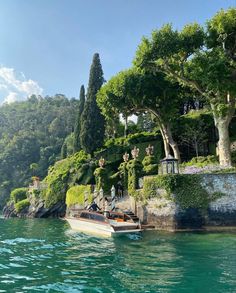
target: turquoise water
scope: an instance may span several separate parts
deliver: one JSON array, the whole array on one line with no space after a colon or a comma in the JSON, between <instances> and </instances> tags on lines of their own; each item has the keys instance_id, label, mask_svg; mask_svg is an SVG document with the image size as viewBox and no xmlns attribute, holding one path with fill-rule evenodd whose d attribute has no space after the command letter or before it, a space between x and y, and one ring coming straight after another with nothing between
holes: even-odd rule
<instances>
[{"instance_id":1,"label":"turquoise water","mask_svg":"<svg viewBox=\"0 0 236 293\"><path fill-rule=\"evenodd\" d=\"M0 219L1 228L0 241L0 292L120 292L222 292L236 292L236 234L231 233L183 233L173 234L153 232L146 232L141 235L125 236L113 239L107 238L98 238L83 234L72 232L67 223L61 220L37 219L30 220L16 219Z\"/></svg>"}]
</instances>

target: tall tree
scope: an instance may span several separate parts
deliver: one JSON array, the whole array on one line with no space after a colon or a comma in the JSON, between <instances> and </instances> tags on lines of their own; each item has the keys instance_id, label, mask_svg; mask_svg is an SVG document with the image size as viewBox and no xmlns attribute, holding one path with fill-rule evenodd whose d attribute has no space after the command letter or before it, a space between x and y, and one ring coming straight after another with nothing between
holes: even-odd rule
<instances>
[{"instance_id":1,"label":"tall tree","mask_svg":"<svg viewBox=\"0 0 236 293\"><path fill-rule=\"evenodd\" d=\"M80 140L81 122L81 117L84 109L85 101L85 89L83 84L80 89L80 91L79 104L77 117L75 125L74 136L74 153L80 151L81 149Z\"/></svg>"},{"instance_id":2,"label":"tall tree","mask_svg":"<svg viewBox=\"0 0 236 293\"><path fill-rule=\"evenodd\" d=\"M169 79L177 81L182 85L189 87L199 93L210 104L214 119L215 125L218 131L219 137L218 147L220 164L224 166L231 166L230 144L228 127L235 111L236 91L236 9L232 8L226 11L222 10L213 17L207 24L206 33L202 27L197 24L186 25L181 31L174 30L171 25L165 25L159 30L154 31L150 39L144 37L138 49L134 62L137 67L154 72L160 71L166 74Z\"/></svg>"},{"instance_id":3,"label":"tall tree","mask_svg":"<svg viewBox=\"0 0 236 293\"><path fill-rule=\"evenodd\" d=\"M172 83L165 79L165 76L161 73L156 74L148 73L143 73L132 68L128 70L119 73L108 81L100 90L98 96L98 102L105 116L111 117L118 113L121 114L125 114L128 116L135 113L143 113L148 112L154 115L160 129L163 139L166 157L170 154L170 146L175 157L180 161L180 155L177 143L173 138L171 128L173 119L178 112L180 103L182 98L182 90L177 83Z\"/></svg>"},{"instance_id":4,"label":"tall tree","mask_svg":"<svg viewBox=\"0 0 236 293\"><path fill-rule=\"evenodd\" d=\"M104 138L105 126L105 122L104 117L101 113L100 109L98 107L96 100L96 95L98 91L101 87L104 81L102 67L100 61L99 54L95 53L93 57L92 66L91 64L90 72L88 88L87 93L87 98L85 103L84 110L81 117L81 124L80 141L82 149L87 153L92 154L98 148L102 146Z\"/></svg>"},{"instance_id":5,"label":"tall tree","mask_svg":"<svg viewBox=\"0 0 236 293\"><path fill-rule=\"evenodd\" d=\"M67 156L67 144L64 142L61 149L61 159L65 159Z\"/></svg>"}]
</instances>

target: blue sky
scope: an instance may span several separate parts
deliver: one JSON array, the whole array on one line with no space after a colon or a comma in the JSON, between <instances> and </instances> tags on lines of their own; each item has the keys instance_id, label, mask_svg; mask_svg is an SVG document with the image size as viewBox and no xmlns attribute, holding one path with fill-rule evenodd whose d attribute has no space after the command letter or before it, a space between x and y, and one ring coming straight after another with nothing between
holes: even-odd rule
<instances>
[{"instance_id":1,"label":"blue sky","mask_svg":"<svg viewBox=\"0 0 236 293\"><path fill-rule=\"evenodd\" d=\"M160 28L163 24L170 22L177 28L181 28L184 24L196 21L203 24L222 8L236 7L236 0L0 0L0 101L13 101L23 99L33 93L45 95L53 95L57 93L62 93L69 97L78 97L81 84L87 86L89 71L93 54L99 52L105 78L107 80L121 70L130 67L137 47L143 35L149 36L153 29Z\"/></svg>"}]
</instances>

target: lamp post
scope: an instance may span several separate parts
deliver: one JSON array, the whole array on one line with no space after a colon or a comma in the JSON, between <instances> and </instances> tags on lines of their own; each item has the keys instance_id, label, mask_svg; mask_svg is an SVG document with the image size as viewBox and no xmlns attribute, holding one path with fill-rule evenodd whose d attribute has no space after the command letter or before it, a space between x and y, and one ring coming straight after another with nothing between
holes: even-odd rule
<instances>
[{"instance_id":1,"label":"lamp post","mask_svg":"<svg viewBox=\"0 0 236 293\"><path fill-rule=\"evenodd\" d=\"M178 174L179 172L179 166L178 159L176 159L170 155L168 155L168 156L160 161L161 162L161 166L162 174Z\"/></svg>"}]
</instances>

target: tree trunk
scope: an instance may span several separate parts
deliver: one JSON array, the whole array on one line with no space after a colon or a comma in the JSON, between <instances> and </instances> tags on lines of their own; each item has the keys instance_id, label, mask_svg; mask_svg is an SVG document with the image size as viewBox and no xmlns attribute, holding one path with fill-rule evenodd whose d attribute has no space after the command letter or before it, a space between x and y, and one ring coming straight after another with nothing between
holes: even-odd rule
<instances>
[{"instance_id":1,"label":"tree trunk","mask_svg":"<svg viewBox=\"0 0 236 293\"><path fill-rule=\"evenodd\" d=\"M181 160L179 149L177 144L174 140L172 136L172 131L171 133L170 125L168 124L166 125L165 126L165 134L167 141L171 147L173 151L174 155L175 158L178 159L178 160L180 164Z\"/></svg>"},{"instance_id":2,"label":"tree trunk","mask_svg":"<svg viewBox=\"0 0 236 293\"><path fill-rule=\"evenodd\" d=\"M231 167L232 165L231 155L230 144L229 131L229 127L230 121L231 121L235 111L235 97L233 97L228 94L227 97L227 108L222 115L218 110L213 103L211 104L215 125L218 131L219 138L218 145L219 162L221 166Z\"/></svg>"},{"instance_id":3,"label":"tree trunk","mask_svg":"<svg viewBox=\"0 0 236 293\"><path fill-rule=\"evenodd\" d=\"M199 154L198 151L198 143L196 137L194 137L194 146L196 154L197 159Z\"/></svg>"},{"instance_id":4,"label":"tree trunk","mask_svg":"<svg viewBox=\"0 0 236 293\"><path fill-rule=\"evenodd\" d=\"M149 111L156 117L159 125L163 140L164 143L165 153L166 156L170 155L170 147L172 148L174 155L175 158L178 159L179 163L181 162L180 154L179 149L177 144L174 140L172 136L172 133L169 124L162 121L161 117L158 112L155 111L151 109L146 109Z\"/></svg>"},{"instance_id":5,"label":"tree trunk","mask_svg":"<svg viewBox=\"0 0 236 293\"><path fill-rule=\"evenodd\" d=\"M125 125L124 130L124 137L127 137L128 131L128 117L126 114L124 119L125 121L124 122L125 124L124 127Z\"/></svg>"},{"instance_id":6,"label":"tree trunk","mask_svg":"<svg viewBox=\"0 0 236 293\"><path fill-rule=\"evenodd\" d=\"M168 157L170 154L170 147L164 134L162 128L160 124L160 130L163 140L165 155L165 157Z\"/></svg>"},{"instance_id":7,"label":"tree trunk","mask_svg":"<svg viewBox=\"0 0 236 293\"><path fill-rule=\"evenodd\" d=\"M230 145L229 132L228 128L229 124L227 120L217 117L216 122L216 126L218 130L219 137L218 146L219 162L221 166L226 166L231 167L232 165L231 156Z\"/></svg>"}]
</instances>

